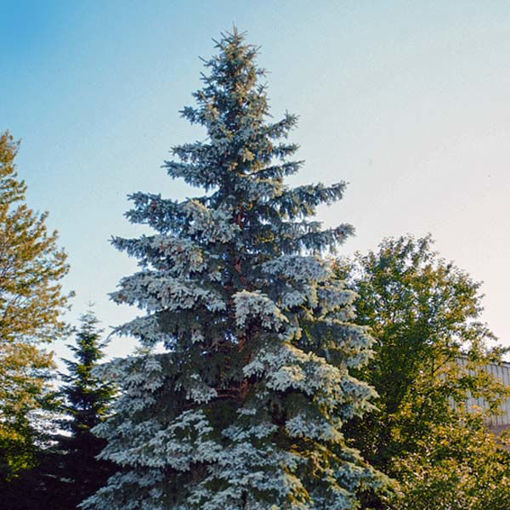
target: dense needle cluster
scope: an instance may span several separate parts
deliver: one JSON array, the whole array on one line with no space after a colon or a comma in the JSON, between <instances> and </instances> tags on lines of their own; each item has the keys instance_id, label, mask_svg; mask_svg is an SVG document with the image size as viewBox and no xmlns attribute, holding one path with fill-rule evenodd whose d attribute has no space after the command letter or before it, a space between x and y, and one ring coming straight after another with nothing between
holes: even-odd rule
<instances>
[{"instance_id":1,"label":"dense needle cluster","mask_svg":"<svg viewBox=\"0 0 510 510\"><path fill-rule=\"evenodd\" d=\"M64 428L69 432L60 438L59 448L62 453L59 464L61 477L64 481L57 497L58 501L52 502L52 508L75 508L81 501L101 487L115 470L111 463L94 459L105 446L105 441L93 435L91 429L100 423L108 415L110 403L115 395L115 389L111 383L95 376L94 370L103 360L105 343L101 339L101 331L98 327L98 320L93 310L89 310L80 317L80 326L76 333L76 345L68 346L74 355L72 360L64 360L68 370L62 377L64 384L60 392L65 400L63 409L70 418L64 422Z\"/></svg>"},{"instance_id":2,"label":"dense needle cluster","mask_svg":"<svg viewBox=\"0 0 510 510\"><path fill-rule=\"evenodd\" d=\"M357 508L357 490L379 483L377 475L344 440L341 427L346 420L367 410L372 389L349 374L349 369L363 364L369 356L371 341L364 328L352 324L354 295L334 276L328 255L353 231L349 224L326 230L312 218L318 206L340 200L345 184L285 186L284 178L297 172L302 163L288 160L298 147L285 141L297 118L287 113L280 121L270 122L265 86L259 82L264 73L255 64L256 51L236 30L217 43L218 55L207 62L202 89L195 93L196 106L183 108L182 117L207 129L205 140L174 147L174 160L164 162L169 176L205 190L203 194L179 202L150 193L132 194L134 208L127 214L131 222L151 226L155 233L134 239L114 238L113 245L139 260L141 271L122 279L112 299L144 309L146 314L118 328L120 333L137 337L146 350L143 354L110 363L108 370L122 385L114 416L95 429L109 443L101 456L120 465L120 471L85 504L85 508L135 510L346 509Z\"/></svg>"}]
</instances>

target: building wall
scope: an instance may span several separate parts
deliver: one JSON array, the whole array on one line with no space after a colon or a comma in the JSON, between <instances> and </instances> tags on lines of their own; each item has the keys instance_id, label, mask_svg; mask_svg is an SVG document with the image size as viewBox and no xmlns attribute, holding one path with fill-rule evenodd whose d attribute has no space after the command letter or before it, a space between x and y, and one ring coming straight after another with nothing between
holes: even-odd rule
<instances>
[{"instance_id":1,"label":"building wall","mask_svg":"<svg viewBox=\"0 0 510 510\"><path fill-rule=\"evenodd\" d=\"M506 428L510 427L510 399L508 399L501 405L501 414L491 417L489 421L489 425L496 430L500 431ZM487 365L486 370L500 380L506 385L510 387L510 362L503 362L500 364L493 364ZM488 408L487 404L482 398L470 398L468 401L468 407L473 407L475 406L484 409ZM465 360L460 359L459 362L464 365Z\"/></svg>"}]
</instances>

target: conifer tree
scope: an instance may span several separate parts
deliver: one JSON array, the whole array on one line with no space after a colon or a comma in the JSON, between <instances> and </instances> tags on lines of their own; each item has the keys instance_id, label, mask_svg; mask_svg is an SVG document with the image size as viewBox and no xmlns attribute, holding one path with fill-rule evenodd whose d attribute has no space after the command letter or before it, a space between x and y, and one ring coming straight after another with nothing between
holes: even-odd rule
<instances>
[{"instance_id":1,"label":"conifer tree","mask_svg":"<svg viewBox=\"0 0 510 510\"><path fill-rule=\"evenodd\" d=\"M58 508L75 509L79 503L92 494L105 484L107 479L114 471L111 463L95 458L105 446L104 440L92 434L91 429L105 419L114 395L114 388L112 384L97 377L93 371L104 357L103 349L105 345L100 339L101 331L97 328L98 320L93 311L89 310L80 317L81 325L76 335L76 345L69 346L74 353L75 360L64 360L69 372L61 377L65 383L61 392L65 402L63 410L71 419L64 422L64 428L70 432L70 436L63 436L59 444L60 456L60 469L62 477L66 482L58 493Z\"/></svg>"},{"instance_id":2,"label":"conifer tree","mask_svg":"<svg viewBox=\"0 0 510 510\"><path fill-rule=\"evenodd\" d=\"M34 426L33 413L48 406L49 387L47 383L53 363L51 353L44 350L44 344L60 337L66 329L60 315L66 306L66 297L62 294L60 281L68 270L65 253L57 247L57 233L48 233L46 225L47 213L39 214L31 210L25 202L26 184L18 178L15 163L18 145L8 132L0 134L0 491L7 490L3 483L34 465L37 451L36 445L38 433Z\"/></svg>"},{"instance_id":3,"label":"conifer tree","mask_svg":"<svg viewBox=\"0 0 510 510\"><path fill-rule=\"evenodd\" d=\"M302 162L287 160L298 148L285 140L297 117L287 114L278 122L270 121L265 85L260 81L264 73L255 63L257 51L235 30L217 42L218 55L205 63L208 73L202 76L203 88L193 95L198 105L182 109L183 118L206 129L206 139L172 148L175 159L164 163L169 176L205 190L203 194L181 201L141 192L131 195L135 207L126 214L131 222L151 226L155 233L134 239L114 238L113 245L139 260L141 271L122 279L112 300L142 308L147 313L120 327L118 333L136 336L148 352L112 363L108 371L120 381L122 393L112 417L94 430L109 442L101 457L117 463L123 470L109 479L109 483L85 503L85 508L134 510L357 509L357 490L380 483L379 477L343 439L342 423L368 409L372 388L351 376L349 370L367 361L372 341L364 328L352 324L354 294L334 277L328 256L353 230L348 224L325 230L313 219L317 206L341 199L345 183L304 185L292 188L284 184L284 178L297 172Z\"/></svg>"},{"instance_id":4,"label":"conifer tree","mask_svg":"<svg viewBox=\"0 0 510 510\"><path fill-rule=\"evenodd\" d=\"M68 345L75 355L73 360L64 360L68 368L68 372L62 375L63 384L57 395L54 414L47 423L47 442L37 453L37 465L9 484L8 490L2 493L2 504L10 510L76 510L81 502L102 486L114 471L114 466L109 462L95 459L105 445L105 441L92 434L91 429L103 420L109 411L114 389L112 384L97 377L93 371L104 357L103 348L105 343L100 341L101 331L97 327L98 321L93 311L91 309L80 317L81 326L76 332L76 345Z\"/></svg>"}]
</instances>

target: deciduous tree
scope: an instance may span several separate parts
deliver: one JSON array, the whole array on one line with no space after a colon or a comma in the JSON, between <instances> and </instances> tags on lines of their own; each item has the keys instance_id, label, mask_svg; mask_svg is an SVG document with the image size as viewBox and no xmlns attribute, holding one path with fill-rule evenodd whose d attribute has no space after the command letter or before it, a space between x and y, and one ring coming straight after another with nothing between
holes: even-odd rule
<instances>
[{"instance_id":1,"label":"deciduous tree","mask_svg":"<svg viewBox=\"0 0 510 510\"><path fill-rule=\"evenodd\" d=\"M394 460L392 471L398 479L396 491L385 503L390 510L434 510L438 509L461 510L481 510L510 508L510 452L502 447L502 441L510 448L509 438L497 438L487 430L483 415L463 412L454 416L452 420L439 424L434 424L429 434L425 438L418 440L415 451L408 455Z\"/></svg>"},{"instance_id":2,"label":"deciduous tree","mask_svg":"<svg viewBox=\"0 0 510 510\"><path fill-rule=\"evenodd\" d=\"M494 336L480 317L482 309L480 285L453 264L444 260L433 250L430 236L418 239L408 236L384 240L376 251L339 263L338 276L349 280L351 289L357 292L356 306L359 323L370 327L375 340L374 359L356 375L374 386L379 396L375 402L378 411L350 422L348 434L352 442L374 466L399 479L404 467L426 453L423 447L428 444L437 445L437 435L464 423L465 403L469 397L483 397L490 411L494 413L509 391L485 369L487 364L501 361L502 350L494 344ZM433 472L435 457L429 454L421 460L421 467L430 462L428 469ZM454 459L460 470L474 450L465 450L465 460ZM378 508L383 507L380 498L376 496L371 503ZM459 445L452 445L452 450L444 449L444 453L455 450L460 455ZM467 424L455 433L467 435ZM495 472L499 469L496 455L493 459ZM479 438L482 431L477 429L472 438ZM471 471L465 475L477 478L478 473ZM486 429L487 442L494 441ZM430 505L416 508L444 508ZM451 479L448 487L454 487Z\"/></svg>"}]
</instances>

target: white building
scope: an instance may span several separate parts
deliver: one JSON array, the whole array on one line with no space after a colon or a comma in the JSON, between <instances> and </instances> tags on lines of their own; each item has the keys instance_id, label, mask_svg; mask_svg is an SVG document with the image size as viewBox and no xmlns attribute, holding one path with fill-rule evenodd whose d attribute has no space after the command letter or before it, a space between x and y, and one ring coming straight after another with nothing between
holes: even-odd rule
<instances>
[{"instance_id":1,"label":"white building","mask_svg":"<svg viewBox=\"0 0 510 510\"><path fill-rule=\"evenodd\" d=\"M498 432L510 427L510 397L502 405L500 409L502 414L492 416L489 420L489 424L492 429ZM510 387L510 362L503 362L500 364L491 364L486 367L487 371L503 382L506 386ZM488 408L487 404L482 398L470 398L468 401L468 407L476 407L484 409ZM459 361L463 364L463 359Z\"/></svg>"}]
</instances>

